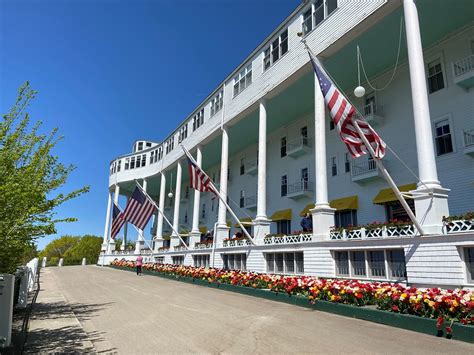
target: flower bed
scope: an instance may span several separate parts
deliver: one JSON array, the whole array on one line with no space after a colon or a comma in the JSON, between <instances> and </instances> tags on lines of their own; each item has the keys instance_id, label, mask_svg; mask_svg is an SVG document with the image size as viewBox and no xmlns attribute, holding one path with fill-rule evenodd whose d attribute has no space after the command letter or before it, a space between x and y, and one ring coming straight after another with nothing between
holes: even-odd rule
<instances>
[{"instance_id":1,"label":"flower bed","mask_svg":"<svg viewBox=\"0 0 474 355\"><path fill-rule=\"evenodd\" d=\"M378 309L391 312L435 319L443 319L448 327L455 322L467 325L474 325L474 292L469 290L445 290L437 288L424 289L383 282L366 282L350 280L326 279L308 276L290 276L263 274L233 270L227 270L211 268L207 269L181 265L155 264L150 263L143 266L144 270L164 275L194 279L207 281L212 284L225 284L279 292L306 298L309 302L326 301L356 306L376 305ZM134 261L116 260L110 265L128 268L134 268Z\"/></svg>"}]
</instances>

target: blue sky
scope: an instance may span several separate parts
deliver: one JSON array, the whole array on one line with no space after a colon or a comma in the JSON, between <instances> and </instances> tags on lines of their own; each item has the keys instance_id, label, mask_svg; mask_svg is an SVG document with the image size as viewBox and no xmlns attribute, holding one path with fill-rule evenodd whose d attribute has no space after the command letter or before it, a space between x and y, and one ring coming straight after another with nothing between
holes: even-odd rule
<instances>
[{"instance_id":1,"label":"blue sky","mask_svg":"<svg viewBox=\"0 0 474 355\"><path fill-rule=\"evenodd\" d=\"M19 86L27 79L39 93L29 111L33 120L42 120L44 133L57 126L64 138L55 151L64 163L77 165L64 190L70 190L90 184L91 192L61 206L57 211L59 217L77 217L79 222L58 225L58 235L71 234L103 234L107 196L108 167L110 160L119 155L131 151L132 143L137 139L160 141L179 123L299 4L300 0L92 0L0 0L0 113L6 113L13 103ZM39 240L39 249L43 248L54 236L48 236Z\"/></svg>"}]
</instances>

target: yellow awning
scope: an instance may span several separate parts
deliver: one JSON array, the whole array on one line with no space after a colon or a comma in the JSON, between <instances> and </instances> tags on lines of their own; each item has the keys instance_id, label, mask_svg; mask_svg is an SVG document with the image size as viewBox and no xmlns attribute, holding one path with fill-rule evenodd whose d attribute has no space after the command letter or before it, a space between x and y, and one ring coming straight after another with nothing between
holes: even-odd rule
<instances>
[{"instance_id":1,"label":"yellow awning","mask_svg":"<svg viewBox=\"0 0 474 355\"><path fill-rule=\"evenodd\" d=\"M163 238L163 240L170 240L171 238L171 234L167 234L169 235L165 235L161 238Z\"/></svg>"},{"instance_id":2,"label":"yellow awning","mask_svg":"<svg viewBox=\"0 0 474 355\"><path fill-rule=\"evenodd\" d=\"M395 201L398 199L397 198L391 188L381 189L380 191L375 197L373 200L374 205L375 204L383 204L389 202ZM411 190L415 190L416 188L416 184L412 183L414 184L409 184L401 186L397 186L401 192L407 192Z\"/></svg>"},{"instance_id":3,"label":"yellow awning","mask_svg":"<svg viewBox=\"0 0 474 355\"><path fill-rule=\"evenodd\" d=\"M201 234L206 234L208 232L208 228L205 226L199 226L199 230Z\"/></svg>"},{"instance_id":4,"label":"yellow awning","mask_svg":"<svg viewBox=\"0 0 474 355\"><path fill-rule=\"evenodd\" d=\"M185 229L182 230L178 233L182 236L189 236L189 231Z\"/></svg>"},{"instance_id":5,"label":"yellow awning","mask_svg":"<svg viewBox=\"0 0 474 355\"><path fill-rule=\"evenodd\" d=\"M334 208L339 211L346 210L354 210L358 209L358 195L353 195L355 196L351 196L332 200L330 203L330 207Z\"/></svg>"},{"instance_id":6,"label":"yellow awning","mask_svg":"<svg viewBox=\"0 0 474 355\"><path fill-rule=\"evenodd\" d=\"M286 220L291 220L292 218L292 209L287 209L283 210L277 211L269 218L273 221Z\"/></svg>"},{"instance_id":7,"label":"yellow awning","mask_svg":"<svg viewBox=\"0 0 474 355\"><path fill-rule=\"evenodd\" d=\"M226 223L229 228L230 226L231 228L232 224L231 220L227 220Z\"/></svg>"},{"instance_id":8,"label":"yellow awning","mask_svg":"<svg viewBox=\"0 0 474 355\"><path fill-rule=\"evenodd\" d=\"M244 218L240 219L241 224L245 226L251 226L252 224L252 219L249 217ZM237 223L233 226L236 227L240 227L238 223Z\"/></svg>"},{"instance_id":9,"label":"yellow awning","mask_svg":"<svg viewBox=\"0 0 474 355\"><path fill-rule=\"evenodd\" d=\"M306 205L304 209L298 214L302 217L306 216L306 214L310 212L310 210L314 208L315 206L315 204L313 203L309 203L311 204Z\"/></svg>"}]
</instances>

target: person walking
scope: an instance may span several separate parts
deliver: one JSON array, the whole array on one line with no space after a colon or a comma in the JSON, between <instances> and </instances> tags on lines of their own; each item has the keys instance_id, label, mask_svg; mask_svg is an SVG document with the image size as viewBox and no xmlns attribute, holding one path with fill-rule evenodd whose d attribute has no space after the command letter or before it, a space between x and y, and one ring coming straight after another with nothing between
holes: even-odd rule
<instances>
[{"instance_id":1,"label":"person walking","mask_svg":"<svg viewBox=\"0 0 474 355\"><path fill-rule=\"evenodd\" d=\"M142 271L143 257L139 254L136 260L136 272L138 276L140 276L142 275Z\"/></svg>"}]
</instances>

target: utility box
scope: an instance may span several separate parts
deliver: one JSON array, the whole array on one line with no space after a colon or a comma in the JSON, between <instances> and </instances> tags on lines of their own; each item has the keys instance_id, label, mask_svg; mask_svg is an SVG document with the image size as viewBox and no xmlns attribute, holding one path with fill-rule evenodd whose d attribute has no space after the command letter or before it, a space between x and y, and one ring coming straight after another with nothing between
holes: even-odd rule
<instances>
[{"instance_id":1,"label":"utility box","mask_svg":"<svg viewBox=\"0 0 474 355\"><path fill-rule=\"evenodd\" d=\"M13 313L14 291L14 281L15 277L12 275L6 274L0 274L0 349L10 346L11 342L12 319Z\"/></svg>"}]
</instances>

